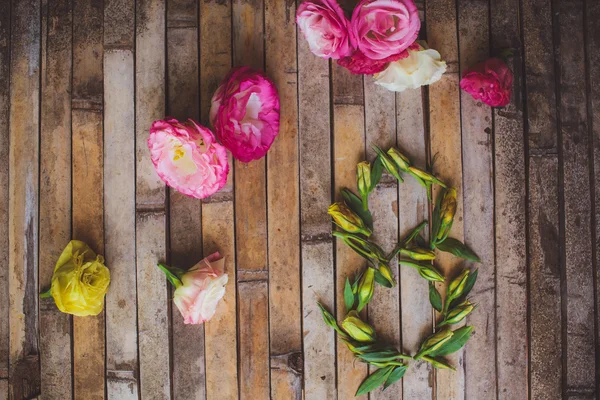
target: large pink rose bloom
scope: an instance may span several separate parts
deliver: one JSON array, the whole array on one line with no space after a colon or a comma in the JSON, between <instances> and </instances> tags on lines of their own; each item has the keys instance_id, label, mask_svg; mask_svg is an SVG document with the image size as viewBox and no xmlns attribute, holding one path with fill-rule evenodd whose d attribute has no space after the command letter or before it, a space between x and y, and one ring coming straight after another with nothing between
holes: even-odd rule
<instances>
[{"instance_id":1,"label":"large pink rose bloom","mask_svg":"<svg viewBox=\"0 0 600 400\"><path fill-rule=\"evenodd\" d=\"M225 185L229 169L227 154L225 148L216 142L215 138L211 131L191 120L183 124L175 119L166 119L154 122L150 130L150 136L148 140L152 161L159 176L167 185L186 195L201 199L209 196L215 193Z\"/></svg>"},{"instance_id":2,"label":"large pink rose bloom","mask_svg":"<svg viewBox=\"0 0 600 400\"><path fill-rule=\"evenodd\" d=\"M231 71L218 88L212 99L210 118L220 142L232 153L233 157L243 162L249 162L264 157L275 139L279 132L280 106L278 92L274 85L265 74L255 71L249 67L239 67Z\"/></svg>"},{"instance_id":3,"label":"large pink rose bloom","mask_svg":"<svg viewBox=\"0 0 600 400\"><path fill-rule=\"evenodd\" d=\"M184 324L200 324L209 320L214 316L218 304L225 294L225 286L228 281L228 275L223 273L224 260L219 253L215 253L201 261L189 270L181 275L180 278L182 285L177 288L174 293L174 302L184 318Z\"/></svg>"},{"instance_id":4,"label":"large pink rose bloom","mask_svg":"<svg viewBox=\"0 0 600 400\"><path fill-rule=\"evenodd\" d=\"M419 44L415 42L406 49L400 53L381 60L374 60L367 57L359 50L355 51L351 56L343 58L337 61L340 66L344 67L354 74L365 74L372 75L383 71L388 67L390 63L409 57L409 50L419 50Z\"/></svg>"},{"instance_id":5,"label":"large pink rose bloom","mask_svg":"<svg viewBox=\"0 0 600 400\"><path fill-rule=\"evenodd\" d=\"M368 58L375 60L383 60L398 55L408 48L417 38L421 25L417 8L412 0L362 0L354 10L351 21L352 37L352 44Z\"/></svg>"},{"instance_id":6,"label":"large pink rose bloom","mask_svg":"<svg viewBox=\"0 0 600 400\"><path fill-rule=\"evenodd\" d=\"M479 100L493 107L502 107L507 105L510 101L512 92L513 74L507 65L501 60L496 58L492 58L464 72L460 84L461 89L472 95L474 99Z\"/></svg>"},{"instance_id":7,"label":"large pink rose bloom","mask_svg":"<svg viewBox=\"0 0 600 400\"><path fill-rule=\"evenodd\" d=\"M316 55L323 58L339 59L350 54L352 50L350 42L349 22L345 16L343 11L335 0L313 0L303 2L298 8L296 21L309 44L310 50Z\"/></svg>"}]
</instances>

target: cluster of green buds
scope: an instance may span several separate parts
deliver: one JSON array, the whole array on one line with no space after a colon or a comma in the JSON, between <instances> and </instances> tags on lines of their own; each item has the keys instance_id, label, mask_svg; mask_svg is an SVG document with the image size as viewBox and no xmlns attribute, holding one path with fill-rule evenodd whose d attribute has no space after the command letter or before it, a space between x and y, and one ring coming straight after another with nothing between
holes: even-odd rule
<instances>
[{"instance_id":1,"label":"cluster of green buds","mask_svg":"<svg viewBox=\"0 0 600 400\"><path fill-rule=\"evenodd\" d=\"M343 202L336 202L331 205L328 210L328 214L332 217L334 223L346 232L362 234L367 237L371 236L372 232L365 224L363 220Z\"/></svg>"},{"instance_id":2,"label":"cluster of green buds","mask_svg":"<svg viewBox=\"0 0 600 400\"><path fill-rule=\"evenodd\" d=\"M438 325L438 327L455 324L459 323L475 310L477 305L472 303L466 298L470 292L477 278L477 271L471 273L471 271L466 269L461 272L461 274L451 281L448 287L446 299L442 311L443 320Z\"/></svg>"}]
</instances>

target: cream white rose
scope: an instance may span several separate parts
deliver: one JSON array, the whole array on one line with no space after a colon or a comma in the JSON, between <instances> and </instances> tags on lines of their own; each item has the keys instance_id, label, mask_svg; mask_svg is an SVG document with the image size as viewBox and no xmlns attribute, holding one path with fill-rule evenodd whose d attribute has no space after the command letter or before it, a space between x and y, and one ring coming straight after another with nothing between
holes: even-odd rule
<instances>
[{"instance_id":1,"label":"cream white rose","mask_svg":"<svg viewBox=\"0 0 600 400\"><path fill-rule=\"evenodd\" d=\"M447 69L446 62L442 60L439 52L433 49L426 49L419 45L419 50L408 50L408 57L393 62L383 71L374 75L375 80L377 84L391 91L401 92L407 89L412 89L431 84L439 80Z\"/></svg>"}]
</instances>

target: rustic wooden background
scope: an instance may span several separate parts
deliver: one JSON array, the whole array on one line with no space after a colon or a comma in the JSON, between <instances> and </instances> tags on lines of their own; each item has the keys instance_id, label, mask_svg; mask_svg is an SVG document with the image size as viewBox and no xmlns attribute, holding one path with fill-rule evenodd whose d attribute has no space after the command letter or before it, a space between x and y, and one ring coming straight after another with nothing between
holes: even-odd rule
<instances>
[{"instance_id":1,"label":"rustic wooden background","mask_svg":"<svg viewBox=\"0 0 600 400\"><path fill-rule=\"evenodd\" d=\"M0 398L93 399L350 399L367 372L325 326L315 305L317 299L342 314L344 278L362 267L362 261L330 237L331 225L325 211L340 187L353 186L355 162L374 155L368 144L398 145L422 166L434 153L439 155L436 168L442 178L459 188L459 211L452 235L465 240L483 259L474 296L480 307L467 321L477 328L465 351L453 358L458 372L434 371L423 362L411 368L401 384L370 395L370 399L590 399L598 397L598 277L600 217L600 113L600 2L593 0L432 0L420 3L424 38L448 60L449 69L442 81L426 89L394 94L310 54L294 23L296 0L0 0L0 160L0 296ZM279 87L282 107L281 132L267 158L247 165L237 163L224 191L203 202L166 190L152 169L146 144L150 122L168 115L208 122L209 101L219 81L233 65L265 69ZM83 239L105 257L113 277L104 313L96 318L73 318L57 311L51 300L38 300L37 292L48 286L57 257L71 238ZM204 326L185 326L171 302L166 279L154 265L161 259L187 267L218 248L226 257L230 281L226 297L215 318ZM427 284L411 270L401 270L396 290L378 290L367 314L385 338L412 353L432 327L433 314L427 300ZM425 193L410 180L399 186L387 176L372 199L378 239L391 249L396 239L428 215ZM515 74L513 102L504 109L491 110L458 90L459 72L507 46L515 50L509 64ZM439 261L448 275L468 265L445 255Z\"/></svg>"}]
</instances>

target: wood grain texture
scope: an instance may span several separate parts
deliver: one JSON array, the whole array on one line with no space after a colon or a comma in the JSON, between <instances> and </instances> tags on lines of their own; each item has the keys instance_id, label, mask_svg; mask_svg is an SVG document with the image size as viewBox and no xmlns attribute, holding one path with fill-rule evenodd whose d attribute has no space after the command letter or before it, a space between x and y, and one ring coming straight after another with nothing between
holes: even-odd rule
<instances>
[{"instance_id":1,"label":"wood grain texture","mask_svg":"<svg viewBox=\"0 0 600 400\"><path fill-rule=\"evenodd\" d=\"M104 123L105 227L106 231L105 258L111 270L111 288L107 295L106 311L107 381L107 397L114 399L138 399L139 381L137 326L137 304L135 254L132 250L136 247L135 228L135 158L130 156L135 153L135 76L133 48L134 44L134 2L123 0L112 0L105 3L104 35Z\"/></svg>"},{"instance_id":2,"label":"wood grain texture","mask_svg":"<svg viewBox=\"0 0 600 400\"><path fill-rule=\"evenodd\" d=\"M475 398L496 399L496 355L494 350L496 343L495 311L496 307L496 274L494 236L494 179L492 120L492 109L481 101L477 101L467 92L461 91L461 111L463 174L465 243L478 254L483 263L463 263L463 267L479 268L477 284L473 291L473 301L478 304L477 310L468 317L467 323L475 327L472 339L468 342L469 350L465 355L465 389L467 398L471 398L470 393L474 393ZM478 1L472 2L458 0L458 25L460 52L459 56L461 73L489 58L489 1ZM517 340L511 337L511 342Z\"/></svg>"},{"instance_id":3,"label":"wood grain texture","mask_svg":"<svg viewBox=\"0 0 600 400\"><path fill-rule=\"evenodd\" d=\"M566 341L566 393L596 394L595 366L594 285L591 221L592 213L592 204L590 188L590 172L588 119L586 102L582 100L582 94L586 92L584 34L584 1L573 1L568 3L560 2L557 10L559 29L558 54L560 87L560 132L561 150L558 157L562 160L562 178L564 202L564 243L565 249L567 334Z\"/></svg>"},{"instance_id":4,"label":"wood grain texture","mask_svg":"<svg viewBox=\"0 0 600 400\"><path fill-rule=\"evenodd\" d=\"M554 400L562 398L562 363L563 357L561 344L562 340L561 297L561 279L559 225L558 160L556 156L538 156L530 158L529 167L529 251L530 285L531 289L530 296L531 324L530 322L531 386L530 391L532 399Z\"/></svg>"},{"instance_id":5,"label":"wood grain texture","mask_svg":"<svg viewBox=\"0 0 600 400\"><path fill-rule=\"evenodd\" d=\"M376 156L370 145L374 144L386 150L396 145L396 94L376 84L371 77L365 77L364 82L366 153L368 161L374 160ZM397 179L388 174L384 174L380 183L369 197L369 207L373 216L375 228L371 238L387 252L391 252L398 241L398 184ZM385 343L401 349L400 310L400 287L386 288L376 284L374 296L368 307L368 317L373 326L377 326L377 334ZM371 399L397 399L402 398L402 384L395 384L384 391L379 388L369 394ZM398 266L395 258L390 264L393 275L398 277ZM374 372L375 368L370 368L370 373Z\"/></svg>"},{"instance_id":6,"label":"wood grain texture","mask_svg":"<svg viewBox=\"0 0 600 400\"><path fill-rule=\"evenodd\" d=\"M197 2L186 0L168 0L167 5L167 114L181 121L185 121L190 118L198 122L199 112L198 15ZM182 318L176 312L173 316L172 324L173 334L172 338L173 352L173 397L178 398L205 398L204 326L185 325ZM190 268L202 259L202 204L200 200L182 194L173 189L169 189L170 253L170 263L184 269Z\"/></svg>"},{"instance_id":7,"label":"wood grain texture","mask_svg":"<svg viewBox=\"0 0 600 400\"><path fill-rule=\"evenodd\" d=\"M525 151L526 140L524 131L523 112L523 66L521 38L521 28L519 24L519 3L514 0L503 0L490 3L492 52L497 55L503 48L514 48L513 55L506 60L514 75L512 100L506 107L494 109L495 180L496 252L496 310L497 364L498 398L521 396L527 389L529 377L528 366L528 342L527 243L526 197L527 189ZM475 295L486 287L475 288ZM479 321L479 327L484 321Z\"/></svg>"},{"instance_id":8,"label":"wood grain texture","mask_svg":"<svg viewBox=\"0 0 600 400\"><path fill-rule=\"evenodd\" d=\"M141 398L158 399L171 399L171 392L169 338L169 311L171 303L164 274L156 267L157 262L166 262L166 241L165 188L153 168L147 146L148 132L153 121L164 118L165 110L166 77L164 44L166 35L165 28L165 5L163 1L153 0L144 0L136 2L136 191L136 257L138 292L138 317L139 375Z\"/></svg>"},{"instance_id":9,"label":"wood grain texture","mask_svg":"<svg viewBox=\"0 0 600 400\"><path fill-rule=\"evenodd\" d=\"M238 382L237 321L237 286L233 194L233 172L231 169L227 183L218 196L202 205L202 225L204 252L207 256L218 249L225 258L225 268L229 278L225 296L212 320L205 325L206 395L207 399L238 398L239 392ZM231 25L232 8L230 2L200 2L200 87L201 122L209 127L208 117L212 95L231 67L232 60ZM229 157L230 167L234 161Z\"/></svg>"},{"instance_id":10,"label":"wood grain texture","mask_svg":"<svg viewBox=\"0 0 600 400\"><path fill-rule=\"evenodd\" d=\"M9 135L10 79L9 70L10 65L11 39L10 23L11 19L11 2L1 2L0 7L0 83L0 130L0 157L5 160L9 158ZM9 272L8 268L0 268L0 325L0 399L8 399L8 378L10 357L9 343L10 339L9 334ZM3 163L0 167L0 221L0 263L7 266L9 262L9 213L9 190L7 190L9 183L9 163Z\"/></svg>"},{"instance_id":11,"label":"wood grain texture","mask_svg":"<svg viewBox=\"0 0 600 400\"><path fill-rule=\"evenodd\" d=\"M271 374L271 398L302 399L302 365L301 292L300 243L300 221L298 217L300 208L299 183L298 107L296 33L295 15L296 11L295 3L277 0L265 0L265 41L266 71L278 89L280 100L280 132L268 154L267 161L267 196L269 281Z\"/></svg>"},{"instance_id":12,"label":"wood grain texture","mask_svg":"<svg viewBox=\"0 0 600 400\"><path fill-rule=\"evenodd\" d=\"M235 186L235 204L236 242L239 299L238 303L239 339L239 352L240 399L266 398L269 396L270 368L268 276L267 246L268 242L266 176L266 162L264 158L247 164L236 161L234 178ZM233 63L234 67L245 65L257 69L264 69L264 0L233 0L232 23Z\"/></svg>"},{"instance_id":13,"label":"wood grain texture","mask_svg":"<svg viewBox=\"0 0 600 400\"><path fill-rule=\"evenodd\" d=\"M39 199L38 182L39 142L40 50L40 25L30 23L31 19L40 21L40 2L31 0L27 1L12 1L11 16L11 41L13 45L10 60L10 79L9 166L8 238L9 244L8 260L10 349L9 381L10 398L31 398L39 395L40 387L39 352L37 340L38 322L38 307L37 303L38 283L38 203Z\"/></svg>"},{"instance_id":14,"label":"wood grain texture","mask_svg":"<svg viewBox=\"0 0 600 400\"><path fill-rule=\"evenodd\" d=\"M324 323L317 301L321 303L333 312L335 308L333 245L331 235L331 223L327 211L332 199L331 144L331 123L329 113L323 110L330 110L329 75L329 65L327 61L316 57L311 53L305 41L300 41L298 47L298 101L300 168L300 206L302 269L302 307L304 366L304 392L306 398L317 398L327 400L336 399L336 339L334 331Z\"/></svg>"},{"instance_id":15,"label":"wood grain texture","mask_svg":"<svg viewBox=\"0 0 600 400\"><path fill-rule=\"evenodd\" d=\"M398 273L398 283L400 288L401 312L401 327L402 349L410 354L416 354L424 337L432 333L433 325L432 317L433 313L428 300L428 284L415 271L401 268ZM400 151L411 159L414 165L423 168L427 165L426 142L426 135L424 123L424 109L423 90L409 90L397 94L396 99L397 121L397 144ZM426 191L415 180L408 177L403 184L399 185L398 203L399 229L400 237L404 237L423 221L429 219L429 207ZM431 399L433 395L433 371L429 362L411 362L411 371L402 378L403 396L406 399Z\"/></svg>"},{"instance_id":16,"label":"wood grain texture","mask_svg":"<svg viewBox=\"0 0 600 400\"><path fill-rule=\"evenodd\" d=\"M40 155L40 221L39 274L40 292L45 291L50 285L57 259L71 238L71 94L72 50L72 18L71 1L49 1L44 4L42 18L42 81ZM52 299L40 299L40 350L41 392L49 399L70 397L72 390L71 316L60 312Z\"/></svg>"}]
</instances>

